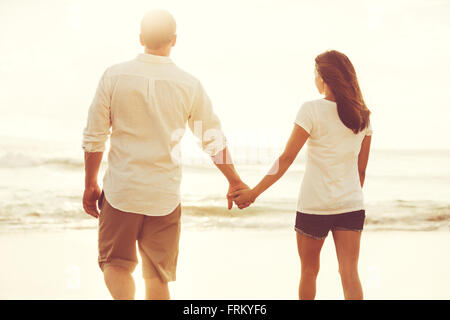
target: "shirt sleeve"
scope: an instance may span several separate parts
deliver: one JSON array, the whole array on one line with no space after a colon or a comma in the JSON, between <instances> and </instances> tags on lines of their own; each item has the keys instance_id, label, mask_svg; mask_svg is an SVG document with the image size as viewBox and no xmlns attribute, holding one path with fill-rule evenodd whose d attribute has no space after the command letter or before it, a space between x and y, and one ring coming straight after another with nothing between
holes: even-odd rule
<instances>
[{"instance_id":1,"label":"shirt sleeve","mask_svg":"<svg viewBox=\"0 0 450 320\"><path fill-rule=\"evenodd\" d=\"M306 103L303 103L298 112L294 123L300 126L310 135L313 128L313 120L310 108L310 105Z\"/></svg>"},{"instance_id":2,"label":"shirt sleeve","mask_svg":"<svg viewBox=\"0 0 450 320\"><path fill-rule=\"evenodd\" d=\"M213 110L211 102L203 87L199 81L194 92L193 101L191 111L189 115L188 122L189 127L196 137L200 139L202 150L211 156L215 156L226 147L226 139L224 134L222 131L219 119Z\"/></svg>"},{"instance_id":3,"label":"shirt sleeve","mask_svg":"<svg viewBox=\"0 0 450 320\"><path fill-rule=\"evenodd\" d=\"M110 117L111 95L109 81L106 70L99 83L93 100L89 109L86 127L84 128L83 135L82 147L85 152L103 152L105 149L105 145L110 133L111 121Z\"/></svg>"},{"instance_id":4,"label":"shirt sleeve","mask_svg":"<svg viewBox=\"0 0 450 320\"><path fill-rule=\"evenodd\" d=\"M365 135L367 136L371 136L373 132L372 125L372 121L370 118L369 124L366 128L366 130Z\"/></svg>"}]
</instances>

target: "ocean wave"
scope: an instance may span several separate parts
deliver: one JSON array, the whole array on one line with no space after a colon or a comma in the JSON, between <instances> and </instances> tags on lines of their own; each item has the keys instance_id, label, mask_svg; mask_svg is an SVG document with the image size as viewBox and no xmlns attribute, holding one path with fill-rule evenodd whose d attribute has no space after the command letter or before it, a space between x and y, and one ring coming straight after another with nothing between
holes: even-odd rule
<instances>
[{"instance_id":1,"label":"ocean wave","mask_svg":"<svg viewBox=\"0 0 450 320\"><path fill-rule=\"evenodd\" d=\"M244 210L235 209L229 210L224 206L205 206L188 204L183 206L182 221L184 228L200 230L218 229L222 228L264 230L287 229L292 229L295 222L295 207L264 204L250 207ZM373 205L366 207L366 229L371 230L402 230L417 231L450 230L450 204L434 203L429 202L396 200L391 202L389 207L386 203L383 207ZM11 204L0 208L0 228L9 230L55 228L76 229L97 228L97 220L86 214L78 203L70 205L48 208L44 206L32 208L24 204Z\"/></svg>"},{"instance_id":2,"label":"ocean wave","mask_svg":"<svg viewBox=\"0 0 450 320\"><path fill-rule=\"evenodd\" d=\"M63 158L65 157L57 158L50 158L46 157L32 156L21 153L7 153L0 157L0 168L13 168L34 167L46 165L54 165L63 167L68 168L82 168L84 165L84 161L81 157L79 158Z\"/></svg>"},{"instance_id":3,"label":"ocean wave","mask_svg":"<svg viewBox=\"0 0 450 320\"><path fill-rule=\"evenodd\" d=\"M0 156L0 168L22 168L44 166L57 166L63 169L79 169L84 167L84 160L82 156L76 158L74 157L55 157L32 155L14 152L15 153L9 152ZM199 163L195 163L193 159L185 156L182 160L184 168L190 170L199 170L203 171L209 169L216 170L214 166L210 160ZM239 164L243 170L250 168L254 169L255 165L263 165L264 168L271 163L261 164L240 164L239 160L234 163ZM304 171L294 166L293 166L290 171ZM107 165L106 157L103 158L102 165Z\"/></svg>"}]
</instances>

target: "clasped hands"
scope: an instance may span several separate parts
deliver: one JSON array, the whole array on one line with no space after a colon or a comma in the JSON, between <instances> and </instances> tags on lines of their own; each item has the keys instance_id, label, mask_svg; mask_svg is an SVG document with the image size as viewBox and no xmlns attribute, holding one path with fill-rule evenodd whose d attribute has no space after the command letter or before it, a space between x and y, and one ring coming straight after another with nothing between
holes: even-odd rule
<instances>
[{"instance_id":1,"label":"clasped hands","mask_svg":"<svg viewBox=\"0 0 450 320\"><path fill-rule=\"evenodd\" d=\"M233 205L233 201L237 205L239 209L243 209L249 206L255 201L256 197L253 190L244 183L240 182L236 184L230 184L229 189L227 195L228 205L228 209L231 209Z\"/></svg>"}]
</instances>

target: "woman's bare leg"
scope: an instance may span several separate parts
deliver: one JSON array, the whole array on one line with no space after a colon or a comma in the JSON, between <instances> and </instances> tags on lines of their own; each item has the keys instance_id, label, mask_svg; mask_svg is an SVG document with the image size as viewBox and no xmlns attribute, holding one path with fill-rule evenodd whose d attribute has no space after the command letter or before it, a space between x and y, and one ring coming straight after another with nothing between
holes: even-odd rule
<instances>
[{"instance_id":1,"label":"woman's bare leg","mask_svg":"<svg viewBox=\"0 0 450 320\"><path fill-rule=\"evenodd\" d=\"M360 246L361 232L356 231L338 230L334 230L333 234L339 266L339 271L344 293L345 300L363 300L363 292L358 272L358 263Z\"/></svg>"},{"instance_id":2,"label":"woman's bare leg","mask_svg":"<svg viewBox=\"0 0 450 320\"><path fill-rule=\"evenodd\" d=\"M299 300L314 300L316 293L316 279L319 271L320 265L320 252L324 242L324 240L317 240L301 234L296 232L297 237L297 241L298 251L300 257L301 263L301 274L299 288Z\"/></svg>"}]
</instances>

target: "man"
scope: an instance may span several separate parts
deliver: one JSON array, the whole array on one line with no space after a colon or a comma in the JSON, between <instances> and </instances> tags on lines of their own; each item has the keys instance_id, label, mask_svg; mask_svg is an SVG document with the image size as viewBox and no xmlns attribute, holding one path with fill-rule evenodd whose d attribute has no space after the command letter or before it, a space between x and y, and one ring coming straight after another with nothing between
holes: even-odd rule
<instances>
[{"instance_id":1,"label":"man","mask_svg":"<svg viewBox=\"0 0 450 320\"><path fill-rule=\"evenodd\" d=\"M141 25L140 41L146 51L133 60L112 66L106 70L101 79L94 99L89 110L87 124L83 133L83 148L85 152L85 189L83 199L84 210L92 216L99 219L99 265L103 272L106 285L114 299L134 299L135 287L132 273L137 264L136 241L141 255L147 299L170 299L168 282L175 281L180 229L180 195L181 165L176 151L187 123L196 136L201 139L203 150L211 156L215 164L229 182L229 193L233 191L248 188L241 180L234 167L227 149L219 120L212 110L211 103L200 82L195 78L177 67L169 57L176 40L176 22L167 11L153 10L144 16ZM103 192L98 185L97 176L108 136L111 140L108 158L108 167L103 180ZM228 197L228 208L232 208L232 200Z\"/></svg>"}]
</instances>

